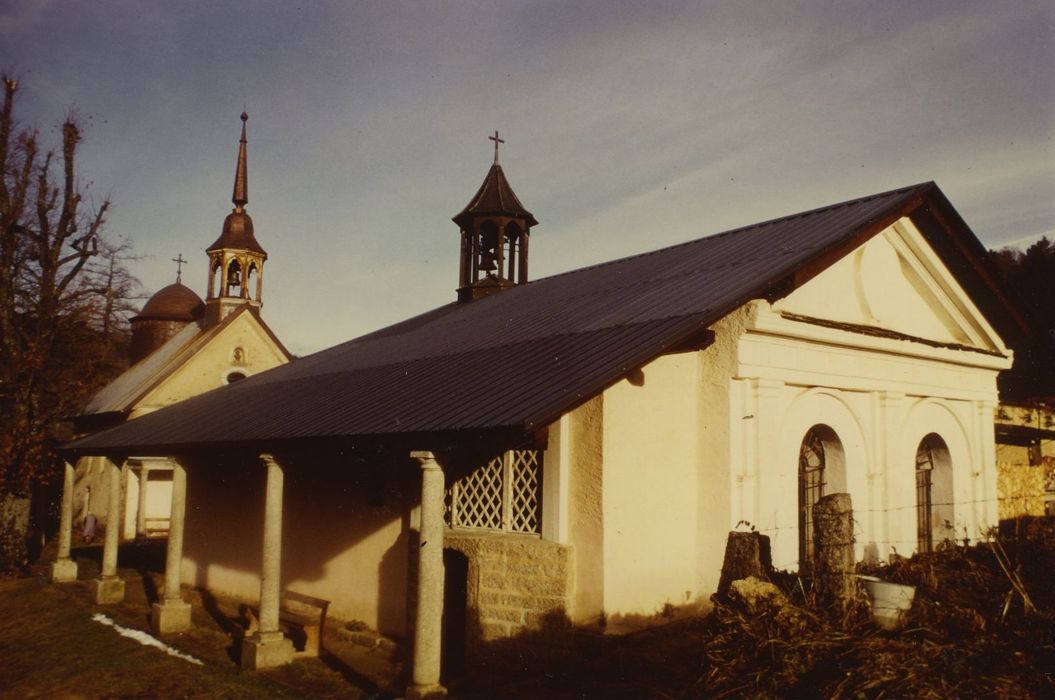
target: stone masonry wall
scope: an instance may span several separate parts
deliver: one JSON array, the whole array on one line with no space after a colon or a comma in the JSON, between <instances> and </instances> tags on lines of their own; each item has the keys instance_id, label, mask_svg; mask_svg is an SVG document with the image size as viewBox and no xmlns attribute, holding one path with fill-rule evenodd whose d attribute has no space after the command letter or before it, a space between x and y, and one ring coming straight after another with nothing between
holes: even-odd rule
<instances>
[{"instance_id":1,"label":"stone masonry wall","mask_svg":"<svg viewBox=\"0 0 1055 700\"><path fill-rule=\"evenodd\" d=\"M524 631L541 629L548 621L563 621L569 613L572 592L571 547L532 537L509 534L447 532L443 546L463 553L468 560L467 601L468 641L486 641L514 636Z\"/></svg>"},{"instance_id":2,"label":"stone masonry wall","mask_svg":"<svg viewBox=\"0 0 1055 700\"><path fill-rule=\"evenodd\" d=\"M1026 460L1018 462L998 462L998 482L999 516L1000 520L1024 516L1036 516L1045 514L1044 494L1046 465L1030 466ZM1019 448L1024 454L1027 448ZM1045 462L1050 462L1052 458L1047 458Z\"/></svg>"}]
</instances>

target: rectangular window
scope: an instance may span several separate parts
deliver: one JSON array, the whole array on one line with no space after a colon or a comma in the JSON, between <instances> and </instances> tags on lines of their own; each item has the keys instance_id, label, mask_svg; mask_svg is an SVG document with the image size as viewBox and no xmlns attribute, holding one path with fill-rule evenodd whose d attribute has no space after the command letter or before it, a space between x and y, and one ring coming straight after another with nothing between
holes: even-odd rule
<instances>
[{"instance_id":1,"label":"rectangular window","mask_svg":"<svg viewBox=\"0 0 1055 700\"><path fill-rule=\"evenodd\" d=\"M452 483L446 493L445 523L449 527L536 534L541 530L541 453L537 450L509 450L475 469L468 475Z\"/></svg>"}]
</instances>

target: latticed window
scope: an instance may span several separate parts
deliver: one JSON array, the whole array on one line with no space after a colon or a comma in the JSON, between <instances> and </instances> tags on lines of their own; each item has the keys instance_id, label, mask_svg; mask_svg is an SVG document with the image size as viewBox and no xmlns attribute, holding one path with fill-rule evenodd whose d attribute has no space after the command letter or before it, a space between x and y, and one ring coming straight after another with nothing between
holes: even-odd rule
<instances>
[{"instance_id":1,"label":"latticed window","mask_svg":"<svg viewBox=\"0 0 1055 700\"><path fill-rule=\"evenodd\" d=\"M498 456L451 484L446 494L445 520L448 527L468 528L525 533L539 533L541 525L541 454L536 450L510 450Z\"/></svg>"}]
</instances>

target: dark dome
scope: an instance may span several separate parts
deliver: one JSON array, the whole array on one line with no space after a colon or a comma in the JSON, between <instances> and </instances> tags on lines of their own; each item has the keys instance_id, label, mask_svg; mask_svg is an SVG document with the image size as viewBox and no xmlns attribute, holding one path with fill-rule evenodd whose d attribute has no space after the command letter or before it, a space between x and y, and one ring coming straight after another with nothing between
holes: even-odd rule
<instances>
[{"instance_id":1,"label":"dark dome","mask_svg":"<svg viewBox=\"0 0 1055 700\"><path fill-rule=\"evenodd\" d=\"M248 250L266 256L266 252L255 239L252 218L244 211L235 210L226 217L221 235L206 251L210 251L223 248Z\"/></svg>"},{"instance_id":2,"label":"dark dome","mask_svg":"<svg viewBox=\"0 0 1055 700\"><path fill-rule=\"evenodd\" d=\"M132 320L156 320L193 321L201 317L204 309L204 301L190 289L179 282L176 282L163 288L154 294L146 303L139 314Z\"/></svg>"}]
</instances>

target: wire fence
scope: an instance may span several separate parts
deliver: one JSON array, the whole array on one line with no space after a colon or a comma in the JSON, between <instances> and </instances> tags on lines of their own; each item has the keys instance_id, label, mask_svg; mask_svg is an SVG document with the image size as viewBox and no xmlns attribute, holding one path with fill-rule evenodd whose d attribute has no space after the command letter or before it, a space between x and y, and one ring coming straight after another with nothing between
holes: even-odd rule
<instances>
[{"instance_id":1,"label":"wire fence","mask_svg":"<svg viewBox=\"0 0 1055 700\"><path fill-rule=\"evenodd\" d=\"M860 518L865 515L895 513L907 511L918 511L919 504L912 504L885 508L853 508L852 513L854 518L856 543L865 546L879 546L896 548L900 546L906 548L916 547L919 543L919 538L901 540L857 539L864 531ZM1035 499L1055 498L1055 493L1042 490L1012 495L968 500L936 502L931 503L932 514L935 508L974 506L981 504L1023 502ZM949 537L935 537L936 543L946 539L955 542L976 541L985 537L986 532L968 533L965 525L959 529L950 522L946 527L938 526L931 531L939 534L943 529L948 531ZM794 532L797 536L802 528L798 522L786 525L763 527L759 524L740 521L753 527L761 534L767 535L782 532ZM994 522L985 525L994 527L999 524Z\"/></svg>"}]
</instances>

